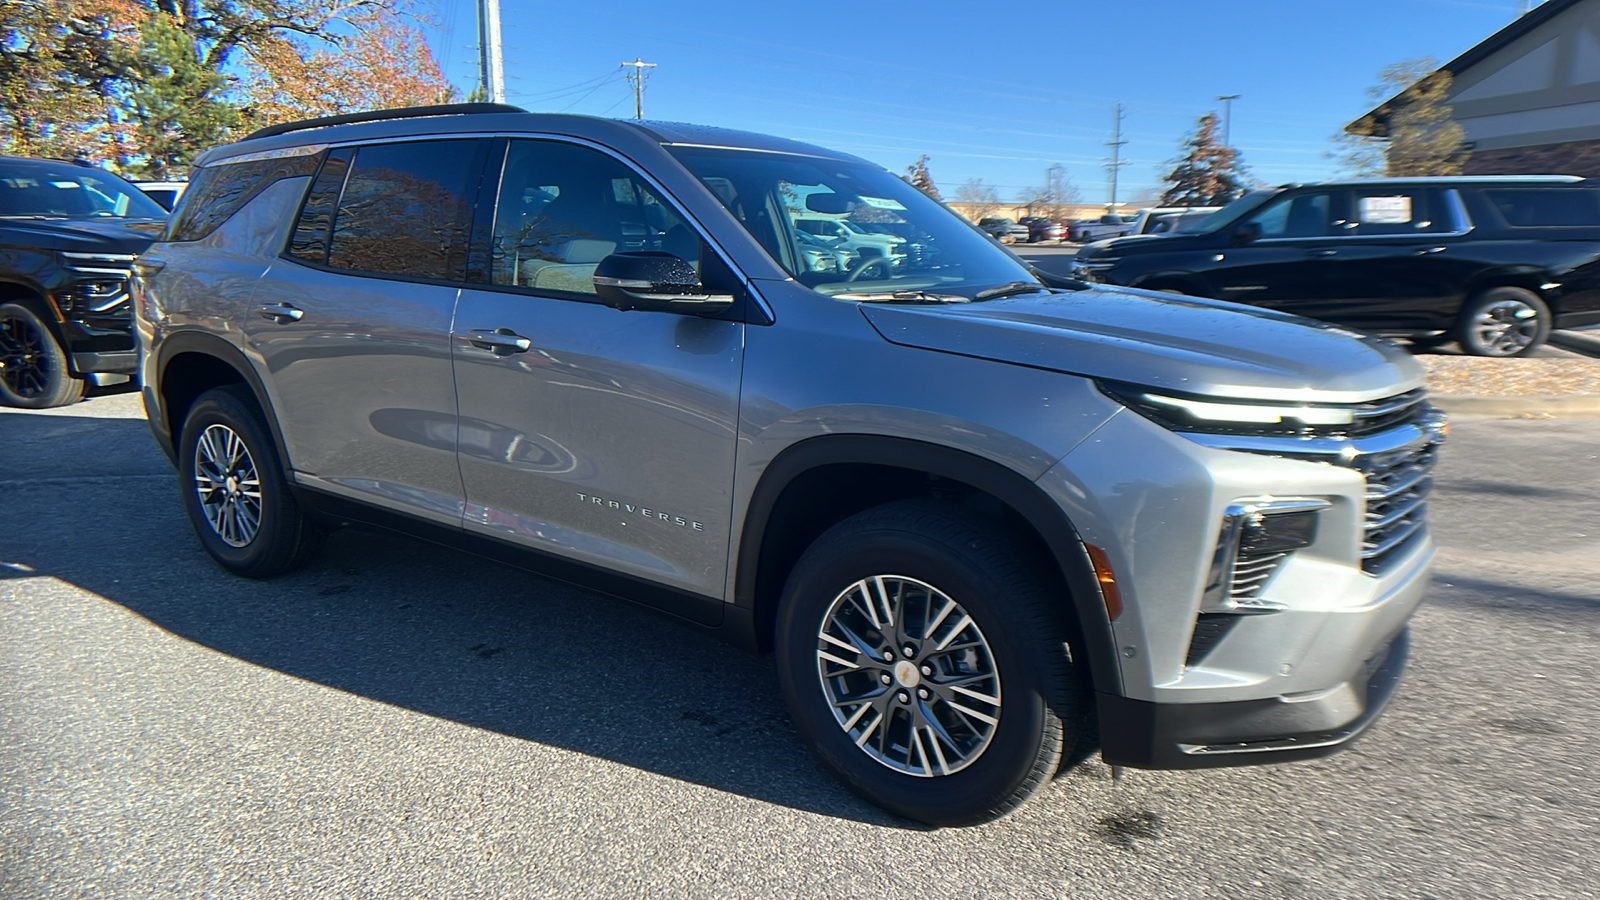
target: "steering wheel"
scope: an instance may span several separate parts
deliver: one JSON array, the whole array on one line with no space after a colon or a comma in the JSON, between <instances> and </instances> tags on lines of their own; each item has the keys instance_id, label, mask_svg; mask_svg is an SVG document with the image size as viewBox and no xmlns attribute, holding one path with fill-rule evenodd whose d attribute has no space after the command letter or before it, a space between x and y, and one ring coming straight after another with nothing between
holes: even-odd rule
<instances>
[{"instance_id":1,"label":"steering wheel","mask_svg":"<svg viewBox=\"0 0 1600 900\"><path fill-rule=\"evenodd\" d=\"M853 282L858 280L863 273L872 268L882 266L884 278L893 278L891 261L887 257L873 256L862 259L853 265L847 275L845 282Z\"/></svg>"}]
</instances>

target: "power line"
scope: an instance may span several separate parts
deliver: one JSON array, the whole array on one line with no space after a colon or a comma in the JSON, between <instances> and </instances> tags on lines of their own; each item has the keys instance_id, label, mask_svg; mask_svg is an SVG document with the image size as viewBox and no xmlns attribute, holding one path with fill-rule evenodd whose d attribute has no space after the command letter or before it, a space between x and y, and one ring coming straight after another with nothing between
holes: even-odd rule
<instances>
[{"instance_id":1,"label":"power line","mask_svg":"<svg viewBox=\"0 0 1600 900\"><path fill-rule=\"evenodd\" d=\"M504 103L505 99L499 8L499 0L478 0L480 49L480 81L489 102Z\"/></svg>"},{"instance_id":2,"label":"power line","mask_svg":"<svg viewBox=\"0 0 1600 900\"><path fill-rule=\"evenodd\" d=\"M634 70L626 75L634 88L635 100L635 117L636 121L642 121L642 100L644 85L648 75L648 69L655 67L659 64L642 62L638 56L634 61L621 63L619 67L630 67Z\"/></svg>"},{"instance_id":3,"label":"power line","mask_svg":"<svg viewBox=\"0 0 1600 900\"><path fill-rule=\"evenodd\" d=\"M1114 139L1106 144L1111 148L1112 156L1105 166L1109 171L1109 197L1107 209L1110 214L1116 212L1119 172L1122 167L1130 164L1130 161L1120 159L1121 148L1130 142L1123 139L1121 127L1125 116L1122 104L1118 103L1115 108L1114 119Z\"/></svg>"}]
</instances>

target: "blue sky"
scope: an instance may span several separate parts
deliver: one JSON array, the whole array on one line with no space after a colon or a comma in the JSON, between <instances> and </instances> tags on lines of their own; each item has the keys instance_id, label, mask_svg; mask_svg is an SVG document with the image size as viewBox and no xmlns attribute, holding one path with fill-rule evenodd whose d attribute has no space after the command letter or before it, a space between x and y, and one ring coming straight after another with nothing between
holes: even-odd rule
<instances>
[{"instance_id":1,"label":"blue sky","mask_svg":"<svg viewBox=\"0 0 1600 900\"><path fill-rule=\"evenodd\" d=\"M636 56L657 64L646 85L645 118L694 122L783 135L858 154L898 172L926 153L932 175L947 198L967 179L981 178L1009 201L1023 188L1043 182L1047 165L1060 162L1088 202L1104 202L1114 105L1125 105L1121 200L1154 189L1184 135L1223 93L1242 95L1233 105L1231 138L1255 177L1270 183L1323 179L1337 172L1330 137L1369 107L1366 92L1386 64L1429 55L1446 62L1515 19L1520 0L1126 0L984 3L946 2L714 2L618 0L591 4L501 0L508 100L531 110L631 118L633 96L617 65ZM429 36L448 77L466 91L477 81L475 0L440 0L440 24Z\"/></svg>"}]
</instances>

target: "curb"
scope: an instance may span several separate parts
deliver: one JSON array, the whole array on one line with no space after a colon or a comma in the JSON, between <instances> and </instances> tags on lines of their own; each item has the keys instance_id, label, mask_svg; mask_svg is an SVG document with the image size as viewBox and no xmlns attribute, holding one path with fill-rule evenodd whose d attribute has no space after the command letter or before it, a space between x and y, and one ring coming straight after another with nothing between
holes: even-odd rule
<instances>
[{"instance_id":1,"label":"curb","mask_svg":"<svg viewBox=\"0 0 1600 900\"><path fill-rule=\"evenodd\" d=\"M1600 418L1600 396L1588 395L1536 395L1503 397L1460 395L1431 395L1428 400L1436 407L1454 416L1545 418Z\"/></svg>"}]
</instances>

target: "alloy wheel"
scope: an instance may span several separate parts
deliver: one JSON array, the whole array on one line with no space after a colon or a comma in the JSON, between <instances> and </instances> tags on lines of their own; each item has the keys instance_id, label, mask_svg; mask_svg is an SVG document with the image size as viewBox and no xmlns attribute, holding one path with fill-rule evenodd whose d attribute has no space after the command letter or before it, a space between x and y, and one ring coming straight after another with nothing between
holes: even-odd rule
<instances>
[{"instance_id":1,"label":"alloy wheel","mask_svg":"<svg viewBox=\"0 0 1600 900\"><path fill-rule=\"evenodd\" d=\"M0 375L9 391L19 397L30 398L42 396L50 391L50 377L45 367L47 349L44 342L49 339L40 333L32 323L18 316L8 316L0 320Z\"/></svg>"},{"instance_id":2,"label":"alloy wheel","mask_svg":"<svg viewBox=\"0 0 1600 900\"><path fill-rule=\"evenodd\" d=\"M1537 337L1541 326L1538 311L1526 302L1514 299L1505 299L1491 304L1478 312L1470 326L1479 346L1490 356L1513 356L1530 346Z\"/></svg>"},{"instance_id":3,"label":"alloy wheel","mask_svg":"<svg viewBox=\"0 0 1600 900\"><path fill-rule=\"evenodd\" d=\"M877 575L858 581L839 593L823 618L818 634L816 657L820 684L837 723L863 752L882 765L905 774L922 777L948 776L971 765L990 745L1001 713L1001 686L993 654L981 630L960 604L932 585L901 575Z\"/></svg>"},{"instance_id":4,"label":"alloy wheel","mask_svg":"<svg viewBox=\"0 0 1600 900\"><path fill-rule=\"evenodd\" d=\"M234 430L223 424L214 424L205 428L195 443L194 458L194 487L199 496L201 508L211 528L228 545L237 548L248 546L260 530L262 511L261 486L255 464L243 440Z\"/></svg>"}]
</instances>

